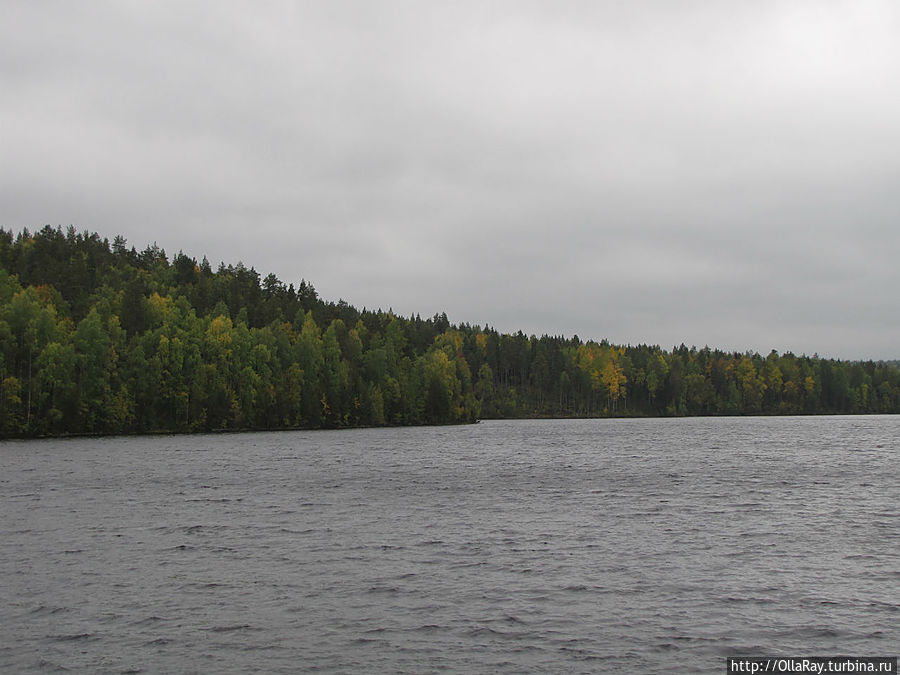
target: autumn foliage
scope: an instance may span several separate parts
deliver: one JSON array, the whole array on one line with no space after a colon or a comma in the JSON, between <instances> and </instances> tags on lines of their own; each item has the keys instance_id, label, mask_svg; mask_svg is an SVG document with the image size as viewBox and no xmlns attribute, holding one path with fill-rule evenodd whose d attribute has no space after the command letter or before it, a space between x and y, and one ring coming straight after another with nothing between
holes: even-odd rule
<instances>
[{"instance_id":1,"label":"autumn foliage","mask_svg":"<svg viewBox=\"0 0 900 675\"><path fill-rule=\"evenodd\" d=\"M326 302L306 281L288 285L240 264L212 266L179 252L171 259L155 245L138 252L119 237L111 243L97 235L47 227L36 233L0 231L0 434L7 436L241 429L328 428L364 425L395 425L469 422L481 417L866 413L900 413L900 372L894 364L837 361L790 354L731 353L681 346L668 351L656 346L619 346L571 338L500 333L486 326L451 325L446 315L399 317L390 312L359 310L344 302Z\"/></svg>"}]
</instances>

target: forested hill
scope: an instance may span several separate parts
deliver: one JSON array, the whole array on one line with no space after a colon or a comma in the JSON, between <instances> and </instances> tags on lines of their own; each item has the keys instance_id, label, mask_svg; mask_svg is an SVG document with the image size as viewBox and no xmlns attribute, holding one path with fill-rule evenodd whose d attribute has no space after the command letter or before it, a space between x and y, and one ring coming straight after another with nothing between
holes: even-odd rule
<instances>
[{"instance_id":1,"label":"forested hill","mask_svg":"<svg viewBox=\"0 0 900 675\"><path fill-rule=\"evenodd\" d=\"M485 417L847 413L900 413L900 372L894 364L845 362L785 354L732 353L681 346L669 352L655 346L618 346L573 338L500 334L492 328L451 324L445 316L399 318L390 312L359 310L346 303L323 301L310 283L288 284L239 264L214 268L181 252L170 258L154 244L139 252L119 236L111 243L97 235L47 227L36 233L0 231L0 435L9 436L85 433L303 428L466 422Z\"/></svg>"}]
</instances>

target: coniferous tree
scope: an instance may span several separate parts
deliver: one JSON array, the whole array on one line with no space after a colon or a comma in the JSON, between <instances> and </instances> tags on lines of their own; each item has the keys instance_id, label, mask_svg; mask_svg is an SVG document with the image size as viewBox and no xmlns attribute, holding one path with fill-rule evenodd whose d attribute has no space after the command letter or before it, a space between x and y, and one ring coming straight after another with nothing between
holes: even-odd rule
<instances>
[{"instance_id":1,"label":"coniferous tree","mask_svg":"<svg viewBox=\"0 0 900 675\"><path fill-rule=\"evenodd\" d=\"M900 371L896 362L845 362L791 354L727 353L705 347L618 346L577 338L502 334L489 327L451 324L446 315L399 317L388 311L358 310L344 301L325 302L307 280L286 286L272 274L264 276L240 263L213 267L180 251L171 261L156 243L139 253L120 236L111 243L95 234L45 227L34 233L0 231L0 434L6 436L77 433L106 433L465 422L483 417L845 413L900 413Z\"/></svg>"}]
</instances>

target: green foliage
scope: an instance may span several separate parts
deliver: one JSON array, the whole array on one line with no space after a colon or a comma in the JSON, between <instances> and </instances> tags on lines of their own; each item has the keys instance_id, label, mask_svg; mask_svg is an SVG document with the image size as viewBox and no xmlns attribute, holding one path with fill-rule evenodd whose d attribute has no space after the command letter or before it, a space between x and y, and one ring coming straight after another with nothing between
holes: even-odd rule
<instances>
[{"instance_id":1,"label":"green foliage","mask_svg":"<svg viewBox=\"0 0 900 675\"><path fill-rule=\"evenodd\" d=\"M286 286L272 274L264 277L240 263L214 269L180 252L171 261L155 243L139 253L119 236L111 244L97 235L47 227L34 234L0 231L0 436L22 436L55 434L301 428L470 422L482 417L857 413L900 413L900 372L897 362L844 362L790 354L730 353L682 346L666 351L656 346L618 346L573 338L500 333L486 326L452 325L446 315L399 317L390 312L358 310L342 301L326 303L306 280Z\"/></svg>"}]
</instances>

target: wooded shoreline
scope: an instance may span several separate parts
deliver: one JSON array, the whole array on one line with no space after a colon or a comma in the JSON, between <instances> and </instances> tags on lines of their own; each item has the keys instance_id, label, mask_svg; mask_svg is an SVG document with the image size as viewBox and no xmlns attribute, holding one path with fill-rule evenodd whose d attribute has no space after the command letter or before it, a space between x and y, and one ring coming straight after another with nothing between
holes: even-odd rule
<instances>
[{"instance_id":1,"label":"wooded shoreline","mask_svg":"<svg viewBox=\"0 0 900 675\"><path fill-rule=\"evenodd\" d=\"M0 437L27 437L260 430L278 430L463 423L483 419L900 413L900 370L895 362L854 362L771 352L766 355L681 346L668 350L652 345L621 346L573 337L503 334L489 327L450 323L446 315L403 317L321 299L311 283L285 284L271 274L265 277L241 264L213 267L180 252L171 258L155 244L139 252L118 236L111 242L94 234L46 226L37 233L0 231Z\"/></svg>"}]
</instances>

